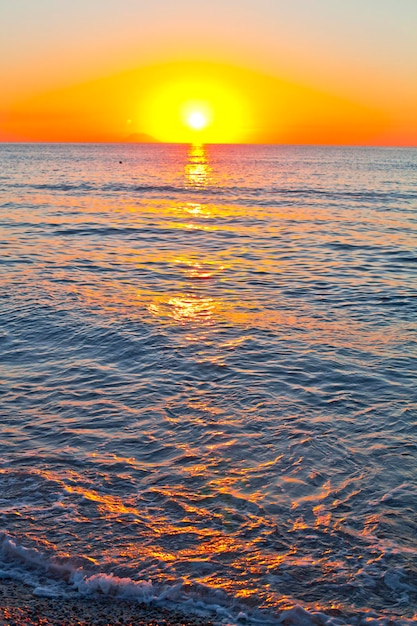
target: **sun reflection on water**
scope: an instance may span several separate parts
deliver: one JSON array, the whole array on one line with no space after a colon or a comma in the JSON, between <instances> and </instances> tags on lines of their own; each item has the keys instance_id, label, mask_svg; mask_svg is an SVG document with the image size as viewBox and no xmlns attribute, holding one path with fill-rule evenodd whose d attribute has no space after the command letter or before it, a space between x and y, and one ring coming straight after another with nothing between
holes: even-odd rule
<instances>
[{"instance_id":1,"label":"sun reflection on water","mask_svg":"<svg viewBox=\"0 0 417 626\"><path fill-rule=\"evenodd\" d=\"M211 175L212 169L209 163L207 149L203 144L192 144L189 148L187 156L187 162L185 166L185 175L188 186L200 188L208 186L211 181Z\"/></svg>"},{"instance_id":2,"label":"sun reflection on water","mask_svg":"<svg viewBox=\"0 0 417 626\"><path fill-rule=\"evenodd\" d=\"M209 286L207 290L203 287L204 282L218 281L221 274L226 268L216 260L207 258L199 253L180 254L170 259L169 263L182 278L183 289L174 293L166 293L158 295L147 307L149 312L154 316L171 320L182 325L191 323L198 327L210 325L218 312L222 309L220 302L215 298ZM212 181L212 171L206 146L202 144L193 144L188 147L187 159L183 167L187 187L197 189L208 186ZM188 230L211 229L216 227L203 225L200 220L212 218L212 212L206 204L197 201L179 202L175 207L175 211L180 218L194 220L176 225Z\"/></svg>"},{"instance_id":3,"label":"sun reflection on water","mask_svg":"<svg viewBox=\"0 0 417 626\"><path fill-rule=\"evenodd\" d=\"M131 195L115 200L103 194L100 204L90 197L78 199L80 211L71 211L73 199L64 195L59 197L60 207L59 217L51 216L62 231L78 229L79 225L101 229L103 236L99 246L95 238L74 237L68 246L68 238L51 235L47 246L54 250L55 263L51 280L44 283L49 295L69 307L72 302L83 302L93 314L105 314L107 320L114 318L142 319L148 315L160 324L187 327L189 341L196 341L208 327L214 328L223 322L238 327L280 329L284 337L295 330L308 330L311 343L323 344L327 335L333 344L345 345L347 335L360 346L364 339L360 325L350 318L348 327L343 321L344 315L340 313L337 318L312 316L309 305L300 301L296 310L290 300L276 299L275 285L285 285L286 274L296 275L292 260L297 253L295 248L290 255L282 255L273 246L253 252L237 242L259 234L260 225L275 232L289 218L301 234L307 221L316 221L319 225L328 218L325 210L309 213L302 207L286 206L285 210L278 208L239 206L234 203L220 204L213 197L206 202L206 192L226 184L230 171L214 147L195 143L178 152L169 175L189 192L181 195ZM365 339L380 347L393 341L393 330L376 327L367 331ZM257 292L240 281L240 276L250 276L260 283L264 299L261 303ZM23 221L38 223L41 218L21 209L17 217ZM57 200L49 194L33 196L39 204L50 205ZM39 276L34 274L35 265L27 265L24 270L29 281L33 275L39 285ZM65 266L73 268L75 279L67 280ZM246 212L257 219L253 224L245 218ZM238 299L233 287L236 283L241 287ZM44 275L52 273L49 263Z\"/></svg>"},{"instance_id":4,"label":"sun reflection on water","mask_svg":"<svg viewBox=\"0 0 417 626\"><path fill-rule=\"evenodd\" d=\"M192 321L207 322L211 319L216 308L216 304L214 299L190 293L185 293L170 297L166 301L164 297L159 303L153 303L149 305L148 310L157 316L168 317L178 322L183 323Z\"/></svg>"}]
</instances>

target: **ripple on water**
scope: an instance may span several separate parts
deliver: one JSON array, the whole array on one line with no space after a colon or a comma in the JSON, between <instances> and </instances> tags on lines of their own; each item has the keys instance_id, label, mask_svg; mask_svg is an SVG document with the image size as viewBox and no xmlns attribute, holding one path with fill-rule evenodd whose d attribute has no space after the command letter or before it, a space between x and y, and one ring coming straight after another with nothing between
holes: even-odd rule
<instances>
[{"instance_id":1,"label":"ripple on water","mask_svg":"<svg viewBox=\"0 0 417 626\"><path fill-rule=\"evenodd\" d=\"M9 177L2 192L0 240L4 242L0 318L2 424L1 429L0 512L4 532L0 539L0 574L17 577L37 588L62 594L92 591L216 609L218 621L235 622L239 611L272 623L280 610L302 604L285 618L292 623L330 623L333 618L357 624L374 610L384 619L412 618L416 610L415 475L416 466L415 321L414 171L415 151L270 147L199 146L124 146L2 146ZM126 168L115 170L112 164L122 154ZM328 617L311 616L320 608Z\"/></svg>"}]
</instances>

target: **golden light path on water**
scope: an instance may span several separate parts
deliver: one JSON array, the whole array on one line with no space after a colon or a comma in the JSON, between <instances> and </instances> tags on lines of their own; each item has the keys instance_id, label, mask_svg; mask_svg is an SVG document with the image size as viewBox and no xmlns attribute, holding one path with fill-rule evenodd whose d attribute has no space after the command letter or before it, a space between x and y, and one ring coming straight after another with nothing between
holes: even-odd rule
<instances>
[{"instance_id":1,"label":"golden light path on water","mask_svg":"<svg viewBox=\"0 0 417 626\"><path fill-rule=\"evenodd\" d=\"M232 222L236 236L250 237L258 229L245 223L247 208L202 202L193 198L192 191L223 184L228 173L215 168L211 162L209 148L201 144L189 144L184 162L178 162L178 175L182 175L185 188L191 192L189 200L170 201L148 199L144 202L119 201L115 207L111 201L101 201L100 208L112 216L116 226L119 221L121 226L144 224L149 221L170 229L173 243L157 250L150 246L112 249L114 262L121 267L141 271L148 267L166 268L170 279L168 289L158 290L156 282L151 288L140 287L130 280L117 281L96 279L77 286L76 296L110 316L127 316L131 319L141 318L146 312L163 324L181 324L190 326L189 341L198 342L214 324L223 323L269 329L278 326L290 333L294 327L316 330L321 342L324 333L343 346L347 336L359 346L368 339L381 346L392 339L389 330L374 328L371 336L368 329L363 336L361 325L354 323L347 315L345 325L342 311L337 320L321 319L311 315L309 308L294 310L271 301L260 307L253 290L245 290L242 299L228 291L228 273L239 273L239 266L246 263L242 258L248 251L247 247L232 248L233 254L215 253L211 250L202 255L200 250L176 239L176 231L230 232ZM282 219L290 219L299 226L301 241L304 222L319 222L326 219L326 212L319 207L314 211L288 205L282 213ZM264 255L257 260L257 269L263 276L272 271L283 276L293 271L292 260L283 258L279 264ZM91 258L98 266L107 262L106 250L98 247L89 251ZM250 211L267 222L271 208L250 207ZM58 240L53 244L67 262L71 261L71 252ZM95 204L83 206L83 214L79 219L83 221L87 212L96 212ZM372 237L364 232L362 245L372 244ZM272 211L271 216L275 222L281 217L279 208ZM60 285L60 289L71 290L71 286ZM50 199L40 197L38 202L46 202ZM72 249L75 261L78 255L76 250ZM326 233L319 233L325 239Z\"/></svg>"}]
</instances>

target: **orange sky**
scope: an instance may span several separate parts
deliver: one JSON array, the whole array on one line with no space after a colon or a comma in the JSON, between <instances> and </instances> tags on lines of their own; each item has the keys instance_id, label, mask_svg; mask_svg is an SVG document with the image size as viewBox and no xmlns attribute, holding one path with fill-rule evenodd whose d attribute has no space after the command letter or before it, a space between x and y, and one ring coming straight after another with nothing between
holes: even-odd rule
<instances>
[{"instance_id":1,"label":"orange sky","mask_svg":"<svg viewBox=\"0 0 417 626\"><path fill-rule=\"evenodd\" d=\"M295 0L290 4L281 0L211 0L155 0L152 4L135 0L74 0L70 3L58 3L53 0L10 0L0 6L0 77L2 88L0 103L0 141L119 141L151 138L161 141L175 141L399 145L417 145L417 2L413 0L369 0L365 1ZM194 110L204 119L204 128L192 129L186 120Z\"/></svg>"}]
</instances>

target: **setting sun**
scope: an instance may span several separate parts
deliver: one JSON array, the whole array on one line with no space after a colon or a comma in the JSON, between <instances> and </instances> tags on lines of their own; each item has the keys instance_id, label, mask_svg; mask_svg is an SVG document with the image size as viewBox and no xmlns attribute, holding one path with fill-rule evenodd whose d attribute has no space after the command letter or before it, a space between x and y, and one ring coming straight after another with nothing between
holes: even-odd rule
<instances>
[{"instance_id":1,"label":"setting sun","mask_svg":"<svg viewBox=\"0 0 417 626\"><path fill-rule=\"evenodd\" d=\"M198 111L194 111L188 116L187 121L188 125L195 130L200 130L207 126L207 121L206 117L202 112Z\"/></svg>"},{"instance_id":2,"label":"setting sun","mask_svg":"<svg viewBox=\"0 0 417 626\"><path fill-rule=\"evenodd\" d=\"M232 143L245 141L250 114L244 93L232 86L226 69L219 66L202 66L202 64L180 64L171 67L167 77L166 67L161 67L161 73L155 72L153 83L143 98L137 117L139 126L157 140L165 142L193 142L197 140L206 143ZM206 70L203 75L202 68Z\"/></svg>"},{"instance_id":3,"label":"setting sun","mask_svg":"<svg viewBox=\"0 0 417 626\"><path fill-rule=\"evenodd\" d=\"M180 116L185 127L199 133L208 128L213 121L214 116L212 107L207 102L193 99L184 103L180 108Z\"/></svg>"}]
</instances>

